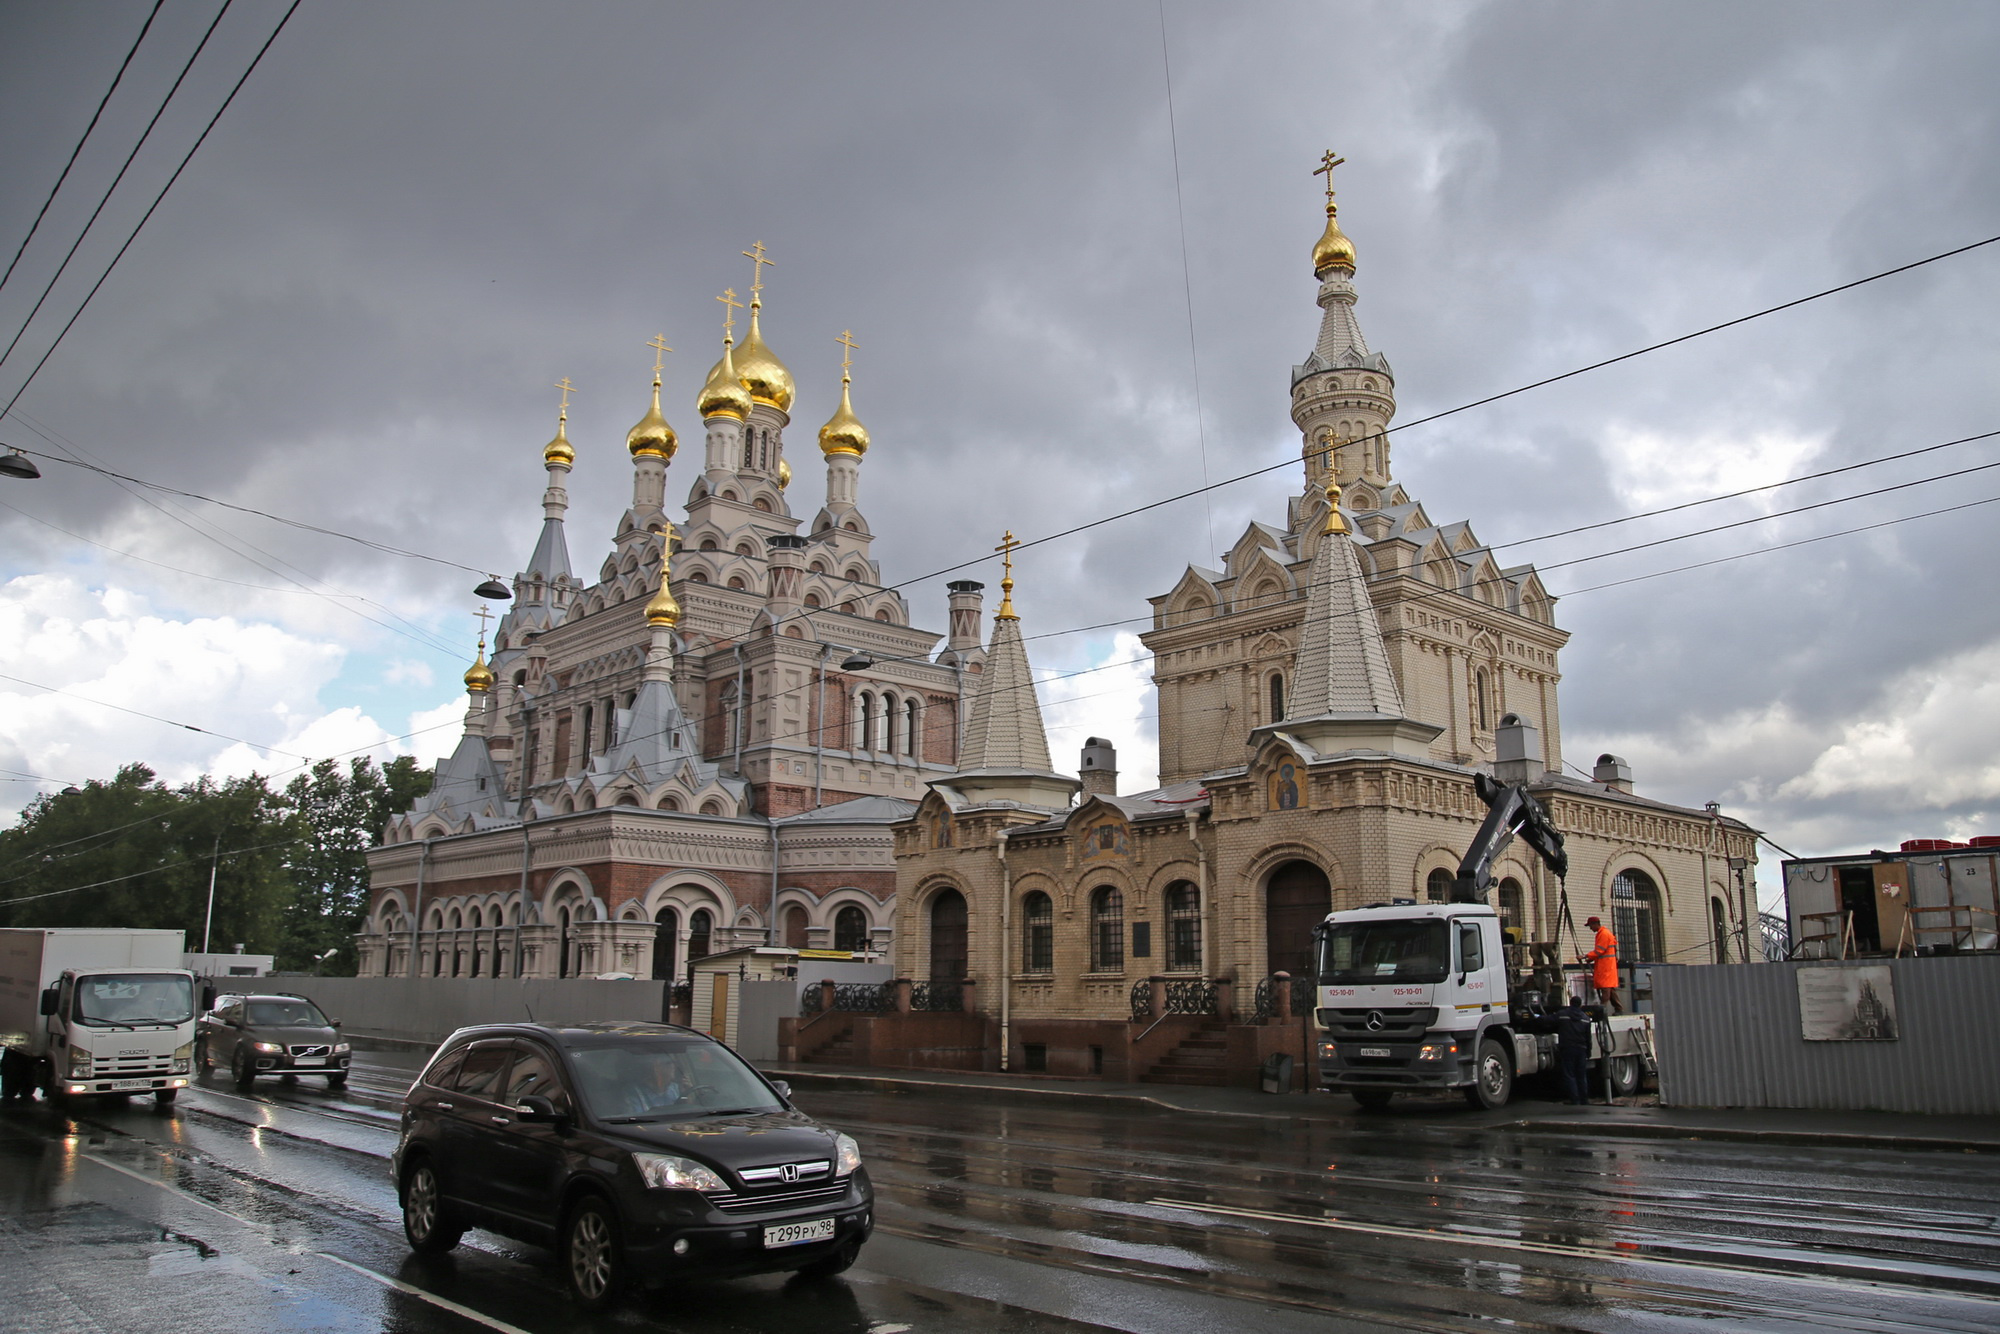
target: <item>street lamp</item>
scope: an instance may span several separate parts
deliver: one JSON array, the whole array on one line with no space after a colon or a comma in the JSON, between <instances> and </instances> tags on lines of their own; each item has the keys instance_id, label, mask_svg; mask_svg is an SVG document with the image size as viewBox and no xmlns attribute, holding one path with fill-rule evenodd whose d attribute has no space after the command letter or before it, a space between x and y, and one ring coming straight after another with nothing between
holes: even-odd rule
<instances>
[{"instance_id":1,"label":"street lamp","mask_svg":"<svg viewBox=\"0 0 2000 1334\"><path fill-rule=\"evenodd\" d=\"M475 595L488 600L510 600L512 596L510 589L497 576L489 578L474 588Z\"/></svg>"},{"instance_id":2,"label":"street lamp","mask_svg":"<svg viewBox=\"0 0 2000 1334\"><path fill-rule=\"evenodd\" d=\"M42 475L33 460L17 448L0 446L10 451L0 455L0 474L24 480L38 479Z\"/></svg>"}]
</instances>

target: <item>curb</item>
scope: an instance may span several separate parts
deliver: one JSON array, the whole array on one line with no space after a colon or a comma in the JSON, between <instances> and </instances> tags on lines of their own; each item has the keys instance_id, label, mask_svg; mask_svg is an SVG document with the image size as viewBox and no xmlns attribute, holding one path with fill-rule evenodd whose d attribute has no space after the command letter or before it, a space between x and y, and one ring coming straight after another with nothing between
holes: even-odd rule
<instances>
[{"instance_id":1,"label":"curb","mask_svg":"<svg viewBox=\"0 0 2000 1334\"><path fill-rule=\"evenodd\" d=\"M1260 1111L1192 1106L1142 1094L1099 1092L1058 1088L976 1084L881 1075L796 1070L785 1066L762 1070L768 1077L783 1080L795 1087L837 1087L882 1092L926 1094L931 1093L969 1094L991 1099L1060 1103L1074 1105L1078 1101L1199 1115L1243 1117L1267 1120L1293 1120L1305 1115L1305 1109Z\"/></svg>"},{"instance_id":2,"label":"curb","mask_svg":"<svg viewBox=\"0 0 2000 1334\"><path fill-rule=\"evenodd\" d=\"M1788 1146L1808 1146L1965 1153L2000 1153L2000 1142L1903 1135L1872 1135L1833 1131L1801 1131L1657 1124L1609 1120L1593 1122L1581 1119L1574 1121L1543 1121L1529 1120L1507 1123L1505 1128L1535 1134L1645 1139L1708 1140Z\"/></svg>"}]
</instances>

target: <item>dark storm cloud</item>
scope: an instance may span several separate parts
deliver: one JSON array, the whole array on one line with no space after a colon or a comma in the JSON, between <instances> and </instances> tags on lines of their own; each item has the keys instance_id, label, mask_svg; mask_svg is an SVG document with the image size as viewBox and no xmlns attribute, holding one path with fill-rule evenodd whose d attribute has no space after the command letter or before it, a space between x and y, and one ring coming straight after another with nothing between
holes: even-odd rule
<instances>
[{"instance_id":1,"label":"dark storm cloud","mask_svg":"<svg viewBox=\"0 0 2000 1334\"><path fill-rule=\"evenodd\" d=\"M21 407L110 466L509 572L532 544L557 377L574 379L571 541L580 568L594 569L630 487L622 434L644 409L651 334L668 335L667 412L684 442L668 485L680 495L701 449L691 396L717 351L720 288L747 288L751 239L772 247L765 335L798 376L792 505L810 515L823 485L811 434L836 401L840 329L856 332L855 405L875 436L860 491L891 580L985 554L1005 527L1029 537L1295 455L1285 389L1317 326L1305 256L1319 226L1313 163L1329 143L1342 151L1342 219L1360 249L1361 321L1395 366L1405 420L1994 232L2000 207L1991 71L2000 19L1988 5L1168 5L1182 192L1177 206L1156 8L1096 6L306 6ZM1989 251L1394 437L1398 475L1438 521L1468 518L1494 543L1994 427L2000 256ZM1653 751L1676 800L1739 792L1757 817L1843 836L1886 802L1879 791L1776 795L1856 720L1891 707L1892 683L2000 636L2000 605L1981 591L1992 514L1977 512L1566 601L1565 732L1580 763L1602 743ZM1022 555L1022 604L1034 630L1130 617L1253 520L1282 521L1285 471ZM132 5L0 12L0 171L0 241L18 237L144 13ZM35 502L42 517L151 558L259 583L271 578L110 489L53 467ZM463 576L231 519L266 550L458 632ZM1984 494L1977 479L1914 494L1549 574L1558 591ZM420 652L365 623L135 566L109 568L186 615L250 609L378 650ZM1682 516L1499 553L1504 561L1555 561L1697 526ZM244 3L219 35L208 106L281 9ZM13 573L79 558L73 542L0 510ZM172 75L166 44L110 117L128 135ZM1777 714L1796 735L1761 759L1711 725ZM1715 510L1715 521L1861 489L1841 479ZM1069 667L1110 652L1105 637L1037 641L1038 662ZM172 4L162 31L188 50L209 11ZM943 623L936 580L911 592L919 624ZM1936 798L1930 810L1973 820L1996 803ZM199 105L161 130L183 146L200 125ZM1200 361L1200 425L1188 341L1190 293ZM24 309L8 284L0 327ZM14 421L1 439L44 447Z\"/></svg>"}]
</instances>

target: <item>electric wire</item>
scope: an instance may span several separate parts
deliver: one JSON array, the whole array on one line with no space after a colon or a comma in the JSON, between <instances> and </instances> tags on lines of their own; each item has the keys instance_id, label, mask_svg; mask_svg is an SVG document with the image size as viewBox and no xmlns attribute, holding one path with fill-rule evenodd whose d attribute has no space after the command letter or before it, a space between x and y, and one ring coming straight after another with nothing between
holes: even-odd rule
<instances>
[{"instance_id":1,"label":"electric wire","mask_svg":"<svg viewBox=\"0 0 2000 1334\"><path fill-rule=\"evenodd\" d=\"M63 258L4 351L0 353L0 366L10 358L93 227L201 55L234 0L225 0L150 119Z\"/></svg>"},{"instance_id":2,"label":"electric wire","mask_svg":"<svg viewBox=\"0 0 2000 1334\"><path fill-rule=\"evenodd\" d=\"M293 1L189 150L108 265L58 334L0 412L0 418L10 413L99 291L179 178L298 8L302 0ZM225 0L224 11L233 0Z\"/></svg>"},{"instance_id":3,"label":"electric wire","mask_svg":"<svg viewBox=\"0 0 2000 1334\"><path fill-rule=\"evenodd\" d=\"M59 687L49 686L6 673L0 673L0 680L6 680L35 689L141 717L162 724L248 746L260 751L293 759L306 759L297 754L217 731L86 696Z\"/></svg>"},{"instance_id":4,"label":"electric wire","mask_svg":"<svg viewBox=\"0 0 2000 1334\"><path fill-rule=\"evenodd\" d=\"M0 907L35 901L124 882L162 871L193 865L227 856L233 857L246 853L291 846L310 841L308 837L296 837L193 858L184 858L123 875L63 889L0 899Z\"/></svg>"},{"instance_id":5,"label":"electric wire","mask_svg":"<svg viewBox=\"0 0 2000 1334\"><path fill-rule=\"evenodd\" d=\"M126 73L165 1L155 0L138 34L53 186L44 200L24 238L0 279L0 289L3 289L38 230L42 222Z\"/></svg>"},{"instance_id":6,"label":"electric wire","mask_svg":"<svg viewBox=\"0 0 2000 1334\"><path fill-rule=\"evenodd\" d=\"M1194 312L1192 304L1191 271L1188 252L1181 170L1179 161L1177 131L1164 0L1157 1L1176 199L1176 213L1184 287L1184 302L1187 319L1192 385L1194 399L1209 555L1212 561L1217 558L1212 505L1207 488L1209 474L1205 437L1205 414L1203 410Z\"/></svg>"}]
</instances>

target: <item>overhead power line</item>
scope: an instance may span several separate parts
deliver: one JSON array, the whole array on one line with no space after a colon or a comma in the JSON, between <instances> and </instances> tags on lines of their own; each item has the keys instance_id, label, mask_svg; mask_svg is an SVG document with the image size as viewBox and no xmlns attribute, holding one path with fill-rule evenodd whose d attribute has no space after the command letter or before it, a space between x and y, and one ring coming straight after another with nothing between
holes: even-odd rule
<instances>
[{"instance_id":1,"label":"overhead power line","mask_svg":"<svg viewBox=\"0 0 2000 1334\"><path fill-rule=\"evenodd\" d=\"M41 206L0 281L0 289L11 276L64 183L126 73L165 1L156 0L137 36L58 177Z\"/></svg>"}]
</instances>

